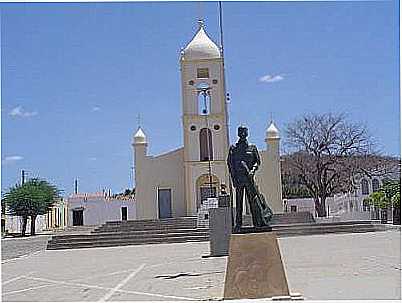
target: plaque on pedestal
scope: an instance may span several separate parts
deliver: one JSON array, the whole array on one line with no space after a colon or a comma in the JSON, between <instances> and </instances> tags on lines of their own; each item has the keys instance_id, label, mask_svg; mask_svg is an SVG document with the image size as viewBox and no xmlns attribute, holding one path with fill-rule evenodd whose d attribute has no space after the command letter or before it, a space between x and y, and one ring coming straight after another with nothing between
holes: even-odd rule
<instances>
[{"instance_id":1,"label":"plaque on pedestal","mask_svg":"<svg viewBox=\"0 0 402 303\"><path fill-rule=\"evenodd\" d=\"M232 234L231 236L224 290L224 299L244 299L267 298L290 295L287 281L276 236L274 232L266 232L264 233Z\"/></svg>"}]
</instances>

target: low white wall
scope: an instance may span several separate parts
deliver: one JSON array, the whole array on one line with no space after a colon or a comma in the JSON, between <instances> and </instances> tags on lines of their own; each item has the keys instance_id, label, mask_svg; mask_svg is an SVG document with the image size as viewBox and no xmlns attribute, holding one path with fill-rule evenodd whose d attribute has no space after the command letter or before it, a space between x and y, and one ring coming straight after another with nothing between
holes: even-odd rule
<instances>
[{"instance_id":1,"label":"low white wall","mask_svg":"<svg viewBox=\"0 0 402 303\"><path fill-rule=\"evenodd\" d=\"M5 226L5 230L9 233L21 233L22 229L22 217L18 216L5 215L5 219L6 221ZM36 227L35 225L36 232L40 232L46 229L46 216L44 215L38 215L36 219ZM30 217L27 222L26 233L28 234L30 233L31 221Z\"/></svg>"},{"instance_id":2,"label":"low white wall","mask_svg":"<svg viewBox=\"0 0 402 303\"><path fill-rule=\"evenodd\" d=\"M309 212L313 214L313 216L316 216L314 201L312 198L297 198L293 199L284 199L284 202L285 200L287 205L287 209L288 210L284 209L284 212L291 212L291 206L296 206L296 211L299 212Z\"/></svg>"},{"instance_id":3,"label":"low white wall","mask_svg":"<svg viewBox=\"0 0 402 303\"><path fill-rule=\"evenodd\" d=\"M318 223L335 222L356 221L361 221L370 220L370 212L368 211L366 212L349 212L338 215L328 217L318 218L320 217L315 218L316 222Z\"/></svg>"},{"instance_id":4,"label":"low white wall","mask_svg":"<svg viewBox=\"0 0 402 303\"><path fill-rule=\"evenodd\" d=\"M292 204L297 207L297 212L307 211L313 214L314 217L316 217L316 222L330 222L347 221L366 220L370 220L370 211L356 211L344 206L344 201L350 202L344 199L347 198L341 199L337 196L335 200L333 197L328 197L326 201L327 212L329 206L329 217L320 218L316 216L314 201L312 198L286 199L287 205L287 212L290 212Z\"/></svg>"},{"instance_id":5,"label":"low white wall","mask_svg":"<svg viewBox=\"0 0 402 303\"><path fill-rule=\"evenodd\" d=\"M135 199L129 199L125 200L100 197L93 198L68 198L68 211L69 209L68 218L68 226L73 226L73 213L74 209L83 209L83 225L98 225L103 224L108 221L122 221L122 207L127 207L127 220L135 220L136 216Z\"/></svg>"}]
</instances>

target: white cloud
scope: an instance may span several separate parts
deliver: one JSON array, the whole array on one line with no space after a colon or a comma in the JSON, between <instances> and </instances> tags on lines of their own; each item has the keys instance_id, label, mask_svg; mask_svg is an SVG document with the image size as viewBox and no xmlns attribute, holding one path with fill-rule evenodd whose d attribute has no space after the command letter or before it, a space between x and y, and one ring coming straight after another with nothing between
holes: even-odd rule
<instances>
[{"instance_id":1,"label":"white cloud","mask_svg":"<svg viewBox=\"0 0 402 303\"><path fill-rule=\"evenodd\" d=\"M22 106L17 106L10 111L9 115L13 117L29 117L37 115L37 112L35 111L31 112L25 111L23 110Z\"/></svg>"},{"instance_id":2,"label":"white cloud","mask_svg":"<svg viewBox=\"0 0 402 303\"><path fill-rule=\"evenodd\" d=\"M277 82L283 80L284 80L284 75L266 75L259 78L259 81L265 83L272 83Z\"/></svg>"},{"instance_id":3,"label":"white cloud","mask_svg":"<svg viewBox=\"0 0 402 303\"><path fill-rule=\"evenodd\" d=\"M21 160L24 158L21 156L16 155L14 156L7 156L2 160L3 164L7 164L16 162Z\"/></svg>"},{"instance_id":4,"label":"white cloud","mask_svg":"<svg viewBox=\"0 0 402 303\"><path fill-rule=\"evenodd\" d=\"M100 107L96 106L95 105L92 109L93 112L100 111Z\"/></svg>"}]
</instances>

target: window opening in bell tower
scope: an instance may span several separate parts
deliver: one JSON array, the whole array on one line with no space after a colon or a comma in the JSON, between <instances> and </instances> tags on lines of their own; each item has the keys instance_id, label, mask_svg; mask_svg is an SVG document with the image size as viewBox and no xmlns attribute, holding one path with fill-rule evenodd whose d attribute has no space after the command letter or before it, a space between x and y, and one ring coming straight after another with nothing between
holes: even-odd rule
<instances>
[{"instance_id":1,"label":"window opening in bell tower","mask_svg":"<svg viewBox=\"0 0 402 303\"><path fill-rule=\"evenodd\" d=\"M210 129L206 128L202 128L200 131L199 137L200 151L200 161L208 161L213 160L213 156L212 137L212 133Z\"/></svg>"},{"instance_id":2,"label":"window opening in bell tower","mask_svg":"<svg viewBox=\"0 0 402 303\"><path fill-rule=\"evenodd\" d=\"M210 94L211 87L206 83L200 83L197 87L197 94L198 110L198 114L203 115L207 115L210 113L211 105L211 92Z\"/></svg>"}]
</instances>

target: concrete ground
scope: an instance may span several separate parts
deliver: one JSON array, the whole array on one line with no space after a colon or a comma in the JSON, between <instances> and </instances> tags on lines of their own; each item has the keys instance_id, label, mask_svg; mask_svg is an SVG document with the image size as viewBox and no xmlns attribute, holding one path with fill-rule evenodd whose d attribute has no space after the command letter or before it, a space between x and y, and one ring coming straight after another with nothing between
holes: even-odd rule
<instances>
[{"instance_id":1,"label":"concrete ground","mask_svg":"<svg viewBox=\"0 0 402 303\"><path fill-rule=\"evenodd\" d=\"M201 258L209 253L209 242L197 243L168 244L52 251L43 251L24 258L4 260L2 266L2 301L97 301L196 300L217 299L222 297L227 257L211 258ZM401 300L401 262L400 258L401 238L400 231L391 230L383 232L356 234L334 234L292 237L278 239L291 292L299 292L308 300L348 300L352 299L369 300L382 299Z\"/></svg>"},{"instance_id":2,"label":"concrete ground","mask_svg":"<svg viewBox=\"0 0 402 303\"><path fill-rule=\"evenodd\" d=\"M45 250L48 239L52 236L44 234L42 235L38 235L31 237L32 236L26 237L20 237L12 238L10 237L1 239L1 257L2 261L29 255L36 252Z\"/></svg>"},{"instance_id":3,"label":"concrete ground","mask_svg":"<svg viewBox=\"0 0 402 303\"><path fill-rule=\"evenodd\" d=\"M27 256L34 253L45 250L47 245L48 240L54 235L82 234L88 234L99 225L86 225L84 226L79 226L69 227L63 230L46 231L42 231L38 232L35 236L30 236L28 232L27 237L13 236L7 236L1 239L1 258L2 262L16 258Z\"/></svg>"}]
</instances>

